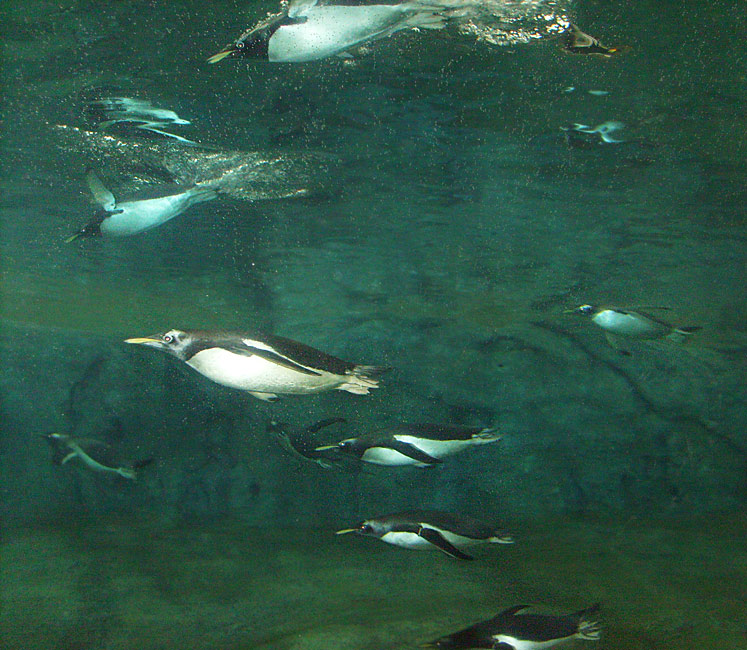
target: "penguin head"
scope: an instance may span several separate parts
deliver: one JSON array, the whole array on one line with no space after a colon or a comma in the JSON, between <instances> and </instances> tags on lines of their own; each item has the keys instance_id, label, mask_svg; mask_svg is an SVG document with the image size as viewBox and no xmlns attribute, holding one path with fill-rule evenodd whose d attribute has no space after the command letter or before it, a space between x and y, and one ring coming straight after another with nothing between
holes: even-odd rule
<instances>
[{"instance_id":1,"label":"penguin head","mask_svg":"<svg viewBox=\"0 0 747 650\"><path fill-rule=\"evenodd\" d=\"M570 309L565 311L565 313L573 313L585 315L591 315L596 311L596 307L592 305L588 304L584 304L572 309Z\"/></svg>"},{"instance_id":2,"label":"penguin head","mask_svg":"<svg viewBox=\"0 0 747 650\"><path fill-rule=\"evenodd\" d=\"M316 448L315 451L319 451L336 450L345 453L355 455L359 457L364 453L367 447L357 438L349 438L332 445L324 445Z\"/></svg>"},{"instance_id":3,"label":"penguin head","mask_svg":"<svg viewBox=\"0 0 747 650\"><path fill-rule=\"evenodd\" d=\"M285 15L279 16L275 15L243 33L237 40L227 46L220 52L208 58L208 63L216 63L228 57L233 57L263 59L268 59L269 40L276 31L284 25L298 23L299 19L292 19Z\"/></svg>"},{"instance_id":4,"label":"penguin head","mask_svg":"<svg viewBox=\"0 0 747 650\"><path fill-rule=\"evenodd\" d=\"M177 329L173 329L166 332L145 337L125 339L125 343L146 345L169 353L183 360L186 359L186 351L188 347L193 340L192 336L186 332Z\"/></svg>"},{"instance_id":5,"label":"penguin head","mask_svg":"<svg viewBox=\"0 0 747 650\"><path fill-rule=\"evenodd\" d=\"M69 243L81 237L92 237L101 236L101 226L102 218L91 222L72 235L65 239L65 243Z\"/></svg>"},{"instance_id":6,"label":"penguin head","mask_svg":"<svg viewBox=\"0 0 747 650\"><path fill-rule=\"evenodd\" d=\"M337 535L353 533L365 536L375 537L379 538L389 532L389 528L381 522L376 520L364 520L358 524L355 528L346 529L337 531Z\"/></svg>"}]
</instances>

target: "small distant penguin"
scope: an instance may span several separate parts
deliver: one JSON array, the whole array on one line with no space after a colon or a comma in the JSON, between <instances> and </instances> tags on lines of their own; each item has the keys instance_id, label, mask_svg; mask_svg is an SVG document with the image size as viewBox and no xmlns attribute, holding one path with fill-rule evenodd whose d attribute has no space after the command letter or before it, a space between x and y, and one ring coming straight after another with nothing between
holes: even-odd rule
<instances>
[{"instance_id":1,"label":"small distant penguin","mask_svg":"<svg viewBox=\"0 0 747 650\"><path fill-rule=\"evenodd\" d=\"M609 48L603 45L595 38L581 31L575 24L571 23L564 35L564 42L563 49L567 52L572 54L593 55L597 55L609 58L614 55L622 52L621 48Z\"/></svg>"},{"instance_id":2,"label":"small distant penguin","mask_svg":"<svg viewBox=\"0 0 747 650\"><path fill-rule=\"evenodd\" d=\"M336 444L317 447L315 451L320 451L336 449L346 454L353 455L362 461L378 465L430 467L443 462L444 457L474 446L487 444L498 441L501 436L493 429L489 428L427 424L412 424L402 423L382 432L345 439Z\"/></svg>"},{"instance_id":3,"label":"small distant penguin","mask_svg":"<svg viewBox=\"0 0 747 650\"><path fill-rule=\"evenodd\" d=\"M390 0L290 0L286 13L273 15L247 31L221 51L208 59L208 63L216 63L229 56L236 56L263 59L272 62L306 62L343 54L350 49L368 42L387 37L401 30L416 28L439 29L445 25L445 18L435 9L422 0L406 0L402 2Z\"/></svg>"},{"instance_id":4,"label":"small distant penguin","mask_svg":"<svg viewBox=\"0 0 747 650\"><path fill-rule=\"evenodd\" d=\"M301 432L294 435L288 433L288 424L272 420L267 426L266 431L276 438L282 447L291 455L301 460L315 463L325 469L331 469L339 466L340 459L331 458L322 451L318 451L312 436L322 429L337 423L346 422L344 418L335 417L322 420L307 427Z\"/></svg>"},{"instance_id":5,"label":"small distant penguin","mask_svg":"<svg viewBox=\"0 0 747 650\"><path fill-rule=\"evenodd\" d=\"M88 172L87 181L94 198L102 210L94 220L64 241L69 243L80 237L101 235L118 237L133 235L161 225L179 215L195 204L214 199L217 195L216 189L208 186L196 186L189 188L176 185L165 185L147 189L127 201L118 202L113 195L93 172Z\"/></svg>"},{"instance_id":6,"label":"small distant penguin","mask_svg":"<svg viewBox=\"0 0 747 650\"><path fill-rule=\"evenodd\" d=\"M514 606L499 613L495 617L429 643L424 647L448 650L485 649L496 650L545 650L574 639L597 641L601 635L601 626L595 618L600 608L597 603L593 606L564 616L543 615L522 613L530 606Z\"/></svg>"},{"instance_id":7,"label":"small distant penguin","mask_svg":"<svg viewBox=\"0 0 747 650\"><path fill-rule=\"evenodd\" d=\"M370 376L384 370L377 367L354 364L337 358L303 344L279 336L226 332L186 331L173 329L163 333L141 338L129 338L125 343L146 345L172 354L209 379L221 385L246 391L258 399L272 401L284 394L311 394L337 389L364 396L378 386L378 381Z\"/></svg>"},{"instance_id":8,"label":"small distant penguin","mask_svg":"<svg viewBox=\"0 0 747 650\"><path fill-rule=\"evenodd\" d=\"M420 550L437 549L451 557L464 560L474 560L472 556L464 552L461 548L483 543L511 544L514 540L511 536L470 518L437 511L413 510L367 519L354 528L337 531L337 535L351 533L378 538L387 543L406 548Z\"/></svg>"},{"instance_id":9,"label":"small distant penguin","mask_svg":"<svg viewBox=\"0 0 747 650\"><path fill-rule=\"evenodd\" d=\"M58 433L44 434L44 436L53 448L53 464L62 465L77 457L83 465L94 472L115 474L129 480L136 480L136 470L151 463L152 459L136 462L132 468L122 467L110 467L99 462L90 456L84 449L85 447L96 446L109 447L106 443L89 439L77 439L67 435Z\"/></svg>"},{"instance_id":10,"label":"small distant penguin","mask_svg":"<svg viewBox=\"0 0 747 650\"><path fill-rule=\"evenodd\" d=\"M85 105L85 112L88 119L97 129L106 130L116 125L128 126L164 137L174 139L186 144L200 146L199 143L166 131L162 127L190 125L190 121L181 118L172 110L155 107L149 101L134 98L119 96L98 97Z\"/></svg>"},{"instance_id":11,"label":"small distant penguin","mask_svg":"<svg viewBox=\"0 0 747 650\"><path fill-rule=\"evenodd\" d=\"M664 338L677 343L684 341L688 336L703 328L699 326L675 327L670 324L646 314L637 311L625 310L613 307L596 307L587 303L576 308L566 311L566 313L576 313L591 316L591 320L606 331L608 340L613 347L617 347L614 339L610 339L610 335L643 340L651 340Z\"/></svg>"}]
</instances>

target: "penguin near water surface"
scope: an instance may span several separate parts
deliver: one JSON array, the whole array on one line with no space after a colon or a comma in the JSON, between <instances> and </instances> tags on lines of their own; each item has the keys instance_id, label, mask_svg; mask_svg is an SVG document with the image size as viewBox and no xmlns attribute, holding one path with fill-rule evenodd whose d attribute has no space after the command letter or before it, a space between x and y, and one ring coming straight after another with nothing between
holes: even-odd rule
<instances>
[{"instance_id":1,"label":"penguin near water surface","mask_svg":"<svg viewBox=\"0 0 747 650\"><path fill-rule=\"evenodd\" d=\"M317 447L315 451L338 450L345 454L354 456L367 463L389 466L406 466L429 467L443 462L442 458L474 446L487 444L498 441L500 437L494 429L488 428L427 424L408 424L404 423L380 432L342 440L336 444Z\"/></svg>"},{"instance_id":2,"label":"penguin near water surface","mask_svg":"<svg viewBox=\"0 0 747 650\"><path fill-rule=\"evenodd\" d=\"M221 385L246 391L258 399L273 401L283 394L312 394L336 389L364 396L378 386L378 381L370 376L384 370L378 367L354 364L337 358L301 343L278 336L227 332L186 331L173 329L164 333L138 338L126 339L126 343L145 345L172 354L209 379Z\"/></svg>"},{"instance_id":3,"label":"penguin near water surface","mask_svg":"<svg viewBox=\"0 0 747 650\"><path fill-rule=\"evenodd\" d=\"M438 549L451 557L464 560L473 560L472 556L464 552L463 548L479 544L491 543L510 544L515 540L506 533L468 517L438 511L420 510L411 510L364 520L354 528L337 531L337 535L352 533L378 538L387 543L406 548L418 550Z\"/></svg>"},{"instance_id":4,"label":"penguin near water surface","mask_svg":"<svg viewBox=\"0 0 747 650\"><path fill-rule=\"evenodd\" d=\"M285 13L271 16L245 32L234 42L208 59L208 63L215 63L229 56L236 56L262 59L274 62L306 62L343 54L349 49L369 42L387 37L401 30L417 28L440 29L445 25L445 19L431 6L421 0L409 0L402 2L390 0L291 0Z\"/></svg>"},{"instance_id":5,"label":"penguin near water surface","mask_svg":"<svg viewBox=\"0 0 747 650\"><path fill-rule=\"evenodd\" d=\"M93 172L88 172L87 182L95 200L102 210L95 219L64 241L69 243L80 237L96 236L101 235L116 237L133 235L161 225L174 218L196 204L214 199L217 195L216 189L208 186L195 186L188 188L176 185L164 185L146 189L127 200L118 202L113 195Z\"/></svg>"},{"instance_id":6,"label":"penguin near water surface","mask_svg":"<svg viewBox=\"0 0 747 650\"><path fill-rule=\"evenodd\" d=\"M547 615L524 613L530 606L516 606L508 608L492 618L426 644L424 647L446 650L488 649L493 650L545 650L576 639L596 641L601 637L601 628L596 618L599 608L599 604L567 615Z\"/></svg>"}]
</instances>

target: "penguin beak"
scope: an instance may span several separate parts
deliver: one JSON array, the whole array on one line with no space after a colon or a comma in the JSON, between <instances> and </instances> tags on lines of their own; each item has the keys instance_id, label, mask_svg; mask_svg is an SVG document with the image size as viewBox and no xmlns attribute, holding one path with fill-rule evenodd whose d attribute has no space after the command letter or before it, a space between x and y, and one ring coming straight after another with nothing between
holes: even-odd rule
<instances>
[{"instance_id":1,"label":"penguin beak","mask_svg":"<svg viewBox=\"0 0 747 650\"><path fill-rule=\"evenodd\" d=\"M161 347L161 343L160 339L151 337L141 337L137 338L133 338L127 339L123 342L130 344L137 344L146 345L154 347Z\"/></svg>"},{"instance_id":2,"label":"penguin beak","mask_svg":"<svg viewBox=\"0 0 747 650\"><path fill-rule=\"evenodd\" d=\"M64 240L64 244L68 244L74 241L80 237L81 237L83 233L79 231L70 236Z\"/></svg>"},{"instance_id":3,"label":"penguin beak","mask_svg":"<svg viewBox=\"0 0 747 650\"><path fill-rule=\"evenodd\" d=\"M349 528L351 529L346 529L340 530L335 533L337 535L341 535L345 534L358 532L358 528Z\"/></svg>"},{"instance_id":4,"label":"penguin beak","mask_svg":"<svg viewBox=\"0 0 747 650\"><path fill-rule=\"evenodd\" d=\"M336 443L335 445L325 445L315 448L315 451L324 451L328 450L339 449L339 447Z\"/></svg>"},{"instance_id":5,"label":"penguin beak","mask_svg":"<svg viewBox=\"0 0 747 650\"><path fill-rule=\"evenodd\" d=\"M234 52L239 51L235 44L231 44L224 49L220 52L208 58L207 61L210 65L211 64L217 63L233 54Z\"/></svg>"}]
</instances>

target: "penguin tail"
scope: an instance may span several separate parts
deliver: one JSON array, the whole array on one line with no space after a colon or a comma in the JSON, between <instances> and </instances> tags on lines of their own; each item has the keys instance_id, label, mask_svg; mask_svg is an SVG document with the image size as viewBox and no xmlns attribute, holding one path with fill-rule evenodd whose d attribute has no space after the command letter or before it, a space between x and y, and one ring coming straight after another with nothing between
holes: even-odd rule
<instances>
[{"instance_id":1,"label":"penguin tail","mask_svg":"<svg viewBox=\"0 0 747 650\"><path fill-rule=\"evenodd\" d=\"M689 336L703 328L700 326L688 326L677 328L665 338L676 343L683 343Z\"/></svg>"},{"instance_id":2,"label":"penguin tail","mask_svg":"<svg viewBox=\"0 0 747 650\"><path fill-rule=\"evenodd\" d=\"M595 605L579 612L578 611L579 621L577 635L579 639L588 640L598 640L601 636L602 627L598 619L598 614L600 610L600 604L596 603Z\"/></svg>"},{"instance_id":3,"label":"penguin tail","mask_svg":"<svg viewBox=\"0 0 747 650\"><path fill-rule=\"evenodd\" d=\"M435 30L444 28L447 24L447 20L445 16L432 10L427 10L425 11L419 11L407 18L405 25L406 27L418 29L430 29Z\"/></svg>"},{"instance_id":4,"label":"penguin tail","mask_svg":"<svg viewBox=\"0 0 747 650\"><path fill-rule=\"evenodd\" d=\"M346 376L346 381L336 388L355 394L365 395L369 394L371 389L377 388L379 383L377 379L372 379L368 377L356 374L350 374Z\"/></svg>"}]
</instances>

